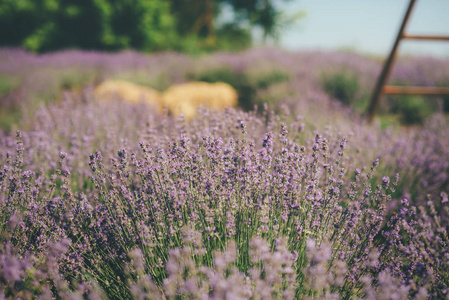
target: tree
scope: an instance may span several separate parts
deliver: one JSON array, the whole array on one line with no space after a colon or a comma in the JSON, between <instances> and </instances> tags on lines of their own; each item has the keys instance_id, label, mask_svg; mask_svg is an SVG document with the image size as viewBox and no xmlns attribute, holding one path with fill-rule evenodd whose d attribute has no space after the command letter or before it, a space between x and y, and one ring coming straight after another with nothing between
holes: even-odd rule
<instances>
[{"instance_id":1,"label":"tree","mask_svg":"<svg viewBox=\"0 0 449 300\"><path fill-rule=\"evenodd\" d=\"M50 51L65 48L75 48L109 50L132 48L148 51L170 49L176 40L175 21L170 12L170 4L163 0L25 0L1 0L0 5L0 35L4 38L0 39L0 45L21 46L36 52Z\"/></svg>"},{"instance_id":2,"label":"tree","mask_svg":"<svg viewBox=\"0 0 449 300\"><path fill-rule=\"evenodd\" d=\"M177 21L177 29L180 34L184 36L189 35L197 36L215 42L216 38L215 34L220 32L223 28L232 29L234 33L241 32L249 32L252 26L258 26L263 30L264 38L272 38L276 39L283 28L291 24L302 15L298 13L292 16L285 16L275 5L276 0L176 0L170 0L171 4L172 12ZM234 15L234 19L230 22L217 27L214 21L220 14L224 6L232 8ZM289 0L277 0L277 2L284 1L291 1Z\"/></svg>"},{"instance_id":3,"label":"tree","mask_svg":"<svg viewBox=\"0 0 449 300\"><path fill-rule=\"evenodd\" d=\"M241 49L251 45L251 26L258 26L262 28L265 37L276 37L283 26L292 22L274 6L275 1L290 1L288 0L0 0L0 45L19 46L35 52L42 52L68 48L96 49L101 50L116 50L130 48L146 51L153 51L171 49L186 51L214 50L219 47L229 50ZM234 19L224 24L217 25L216 21L225 6L230 7L234 13Z\"/></svg>"},{"instance_id":4,"label":"tree","mask_svg":"<svg viewBox=\"0 0 449 300\"><path fill-rule=\"evenodd\" d=\"M278 11L274 5L273 1L267 0L247 0L243 1L239 0L223 0L222 3L227 3L233 7L235 11L236 15L236 21L241 22L247 21L254 26L258 26L262 28L264 34L264 38L271 37L277 38L278 31L282 26L281 24L285 23L285 18L282 13Z\"/></svg>"}]
</instances>

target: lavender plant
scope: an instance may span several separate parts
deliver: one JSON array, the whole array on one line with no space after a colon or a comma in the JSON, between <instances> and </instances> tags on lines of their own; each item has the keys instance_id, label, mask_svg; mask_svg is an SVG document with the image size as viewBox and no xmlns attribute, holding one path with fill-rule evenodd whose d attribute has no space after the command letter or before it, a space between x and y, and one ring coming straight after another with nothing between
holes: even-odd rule
<instances>
[{"instance_id":1,"label":"lavender plant","mask_svg":"<svg viewBox=\"0 0 449 300\"><path fill-rule=\"evenodd\" d=\"M385 157L375 159L368 166L351 148L351 138L327 131L310 138L298 129L298 122L284 123L282 115L246 113L230 109L223 114L201 109L200 117L186 124L184 120L155 115L145 106L136 108L124 103L108 106L92 103L77 103L68 98L64 105L46 108L37 113L35 130L2 137L1 204L1 284L6 298L43 296L63 297L152 298L169 299L180 297L222 299L249 298L326 298L382 297L389 295L419 298L447 296L448 277L447 236L447 194L441 193L441 204L429 199L425 206L414 207L407 198L393 199L400 182L399 174L376 174ZM392 210L387 206L394 200L402 200L398 208Z\"/></svg>"},{"instance_id":2,"label":"lavender plant","mask_svg":"<svg viewBox=\"0 0 449 300\"><path fill-rule=\"evenodd\" d=\"M287 55L276 50L265 49L248 51L240 56L221 54L202 60L206 64L224 64L234 69L254 67L269 60L290 68L292 97L284 99L272 110L267 108L244 112L232 109L220 112L198 107L198 117L189 121L155 113L143 103L135 106L123 102L100 103L93 100L91 86L80 93L65 93L60 101L43 106L19 124L20 132L0 130L0 298L13 299L131 299L312 299L366 298L371 299L445 299L449 294L448 215L449 169L448 124L443 115L436 115L420 128L383 130L377 126L368 126L348 108L337 105L323 92L313 88L321 73L307 72L329 61L355 69L362 86L367 84L376 64L350 54L324 54L320 57L309 53ZM103 61L107 71L117 74L144 61L162 69L152 58L130 53L111 55L72 52L36 57L26 53L2 50L2 57L23 57L21 61L64 68L68 56L80 64ZM179 61L184 70L191 62L184 57L161 53L166 61ZM20 60L4 59L0 65L1 69L19 70ZM428 73L427 66L437 63L432 61L421 68L429 80L437 80L441 74ZM182 81L182 71L175 70L166 77Z\"/></svg>"}]
</instances>

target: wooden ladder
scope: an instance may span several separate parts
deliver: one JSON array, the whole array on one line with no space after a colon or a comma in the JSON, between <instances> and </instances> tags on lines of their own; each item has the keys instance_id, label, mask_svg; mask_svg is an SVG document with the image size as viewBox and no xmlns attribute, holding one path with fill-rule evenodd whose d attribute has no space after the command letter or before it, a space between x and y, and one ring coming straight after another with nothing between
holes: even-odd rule
<instances>
[{"instance_id":1,"label":"wooden ladder","mask_svg":"<svg viewBox=\"0 0 449 300\"><path fill-rule=\"evenodd\" d=\"M399 44L403 39L422 40L426 40L449 41L449 36L412 35L404 33L404 31L416 1L417 0L410 0L410 2L394 44L388 57L384 65L381 73L378 79L371 98L367 113L368 121L372 122L380 104L382 94L405 94L428 95L445 95L449 94L449 87L433 87L411 86L394 86L386 85L390 75L392 66L394 62Z\"/></svg>"}]
</instances>

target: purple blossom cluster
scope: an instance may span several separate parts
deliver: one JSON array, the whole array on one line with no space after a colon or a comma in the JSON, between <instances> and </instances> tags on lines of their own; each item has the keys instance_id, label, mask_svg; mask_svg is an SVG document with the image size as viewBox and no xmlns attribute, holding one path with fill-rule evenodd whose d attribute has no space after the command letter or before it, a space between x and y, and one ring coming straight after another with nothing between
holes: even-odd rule
<instances>
[{"instance_id":1,"label":"purple blossom cluster","mask_svg":"<svg viewBox=\"0 0 449 300\"><path fill-rule=\"evenodd\" d=\"M120 102L108 104L91 102L88 90L82 99L68 96L61 104L40 108L31 121L31 129L17 132L15 136L4 132L0 138L1 152L0 191L1 231L0 284L3 298L34 297L83 298L139 298L264 299L382 297L393 294L395 298L443 298L448 296L449 266L447 226L448 207L447 192L443 189L420 204L416 199L428 190L416 191L414 198L402 192L407 186L390 164L396 154L357 141L391 139L400 143L411 143L401 135L383 131L367 135L368 127L342 135L343 128L324 128L322 133L304 130L303 118L266 111L261 114L236 110L217 112L199 108L199 117L189 122L153 113L146 105L136 106ZM422 149L438 159L439 151L446 151L444 143L432 138L432 126L448 126L436 119L414 134L411 146L427 143ZM420 170L417 180L429 175L436 166L427 166L431 160L406 170Z\"/></svg>"},{"instance_id":2,"label":"purple blossom cluster","mask_svg":"<svg viewBox=\"0 0 449 300\"><path fill-rule=\"evenodd\" d=\"M379 64L352 54L312 53L291 54L269 49L249 51L239 55L219 54L200 60L206 65L227 65L233 68L265 68L268 61L275 61L293 74L290 89L298 92L281 100L273 110L267 108L246 112L233 109L220 112L198 107L198 118L189 121L154 112L143 103L136 105L117 101L109 103L94 102L92 86L77 93L65 93L59 102L40 107L18 125L22 131L0 131L0 299L341 299L357 298L378 299L444 299L449 297L449 241L447 231L449 223L449 124L443 115L436 115L420 128L382 130L378 125L369 126L347 109L336 104L314 86L319 74L311 71L328 62L353 67L367 83ZM36 56L14 50L1 50L0 69L20 73L27 64L65 68L69 60L80 65L103 63L108 72L117 74L130 67L164 70L153 58L134 53L110 54L70 52ZM168 61L179 61L180 69L167 70L169 78L181 78L192 62L188 57L172 54L159 54ZM418 75L424 74L431 84L437 79L424 63L415 80L422 84Z\"/></svg>"}]
</instances>

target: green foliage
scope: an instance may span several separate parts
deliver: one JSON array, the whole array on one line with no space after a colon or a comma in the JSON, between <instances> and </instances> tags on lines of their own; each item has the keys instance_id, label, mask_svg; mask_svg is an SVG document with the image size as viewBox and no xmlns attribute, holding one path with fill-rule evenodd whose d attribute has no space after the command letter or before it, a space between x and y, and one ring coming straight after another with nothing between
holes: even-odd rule
<instances>
[{"instance_id":1,"label":"green foliage","mask_svg":"<svg viewBox=\"0 0 449 300\"><path fill-rule=\"evenodd\" d=\"M346 105L351 105L355 104L358 99L358 92L360 87L359 82L357 75L349 70L345 69L341 69L336 71L330 72L323 72L321 75L321 82L325 92L329 94L333 98L337 99Z\"/></svg>"},{"instance_id":2,"label":"green foliage","mask_svg":"<svg viewBox=\"0 0 449 300\"><path fill-rule=\"evenodd\" d=\"M379 114L379 119L380 127L383 131L384 130L388 128L399 128L397 127L401 125L400 120L398 115L388 114L382 113L384 114Z\"/></svg>"},{"instance_id":3,"label":"green foliage","mask_svg":"<svg viewBox=\"0 0 449 300\"><path fill-rule=\"evenodd\" d=\"M235 88L239 96L238 102L239 106L247 110L253 109L254 105L259 104L258 97L258 92L267 88L277 83L288 81L290 78L289 74L285 71L280 69L260 70L249 70L238 72L234 71L229 68L224 67L187 75L189 79L193 80L209 82L224 82L229 84Z\"/></svg>"},{"instance_id":4,"label":"green foliage","mask_svg":"<svg viewBox=\"0 0 449 300\"><path fill-rule=\"evenodd\" d=\"M225 24L216 31L216 48L225 51L239 51L244 50L252 46L252 40L251 33L249 29L241 28L235 24Z\"/></svg>"},{"instance_id":5,"label":"green foliage","mask_svg":"<svg viewBox=\"0 0 449 300\"><path fill-rule=\"evenodd\" d=\"M175 21L170 13L170 5L167 1L161 0L144 1L140 0L121 0L110 4L113 12L111 23L112 31L121 43L119 48L134 48L149 51L170 49L177 38L175 30Z\"/></svg>"},{"instance_id":6,"label":"green foliage","mask_svg":"<svg viewBox=\"0 0 449 300\"><path fill-rule=\"evenodd\" d=\"M0 45L23 47L34 52L44 52L70 48L113 50L132 48L145 51L157 51L171 49L194 53L220 49L227 50L241 50L251 46L252 42L250 25L258 26L263 29L265 37L275 37L280 29L292 23L296 18L289 19L282 15L273 5L273 1L181 0L25 0L1 0L0 5ZM224 5L233 8L235 16L233 20L225 24L216 25L215 19L219 16Z\"/></svg>"},{"instance_id":7,"label":"green foliage","mask_svg":"<svg viewBox=\"0 0 449 300\"><path fill-rule=\"evenodd\" d=\"M406 96L395 97L391 99L392 104L391 111L393 113L399 114L401 122L406 125L423 124L426 118L432 114L433 109L429 100L420 96L408 95Z\"/></svg>"},{"instance_id":8,"label":"green foliage","mask_svg":"<svg viewBox=\"0 0 449 300\"><path fill-rule=\"evenodd\" d=\"M280 69L275 69L263 71L256 69L249 72L248 75L258 88L263 89L265 89L269 87L274 84L282 82L288 81L290 78L289 74L285 71Z\"/></svg>"},{"instance_id":9,"label":"green foliage","mask_svg":"<svg viewBox=\"0 0 449 300\"><path fill-rule=\"evenodd\" d=\"M270 37L276 39L278 38L281 30L294 23L295 21L304 16L304 12L297 12L290 16L284 14L276 8L275 1L268 1L248 0L244 1L238 0L221 0L220 2L230 5L234 9L236 16L236 22L240 23L249 22L252 26L256 26L262 29L264 39Z\"/></svg>"},{"instance_id":10,"label":"green foliage","mask_svg":"<svg viewBox=\"0 0 449 300\"><path fill-rule=\"evenodd\" d=\"M29 50L37 52L50 51L63 48L76 48L110 50L122 49L130 47L148 51L169 49L176 38L174 20L171 16L169 2L162 0L153 0L149 1L137 0L121 0L112 2L108 0L19 0L5 0L0 3L0 33L2 37L0 45L22 46Z\"/></svg>"}]
</instances>

